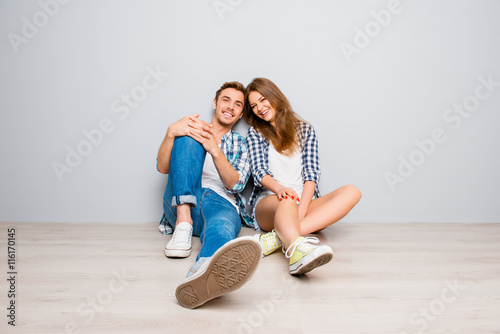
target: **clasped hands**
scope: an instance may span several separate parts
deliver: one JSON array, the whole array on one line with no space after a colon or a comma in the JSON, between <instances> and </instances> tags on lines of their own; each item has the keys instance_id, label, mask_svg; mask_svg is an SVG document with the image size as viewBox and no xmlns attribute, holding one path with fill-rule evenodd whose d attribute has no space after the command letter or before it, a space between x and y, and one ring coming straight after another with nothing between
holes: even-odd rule
<instances>
[{"instance_id":1,"label":"clasped hands","mask_svg":"<svg viewBox=\"0 0 500 334\"><path fill-rule=\"evenodd\" d=\"M194 139L204 146L205 150L210 153L218 146L216 142L215 138L213 134L212 124L206 122L198 118L201 115L195 114L183 118L178 121L170 126L168 130L172 137L188 136Z\"/></svg>"}]
</instances>

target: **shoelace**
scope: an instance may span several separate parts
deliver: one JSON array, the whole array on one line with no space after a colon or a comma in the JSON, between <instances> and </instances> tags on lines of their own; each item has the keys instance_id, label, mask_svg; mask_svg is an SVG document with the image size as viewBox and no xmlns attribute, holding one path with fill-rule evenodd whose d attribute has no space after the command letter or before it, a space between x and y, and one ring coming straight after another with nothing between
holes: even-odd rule
<instances>
[{"instance_id":1,"label":"shoelace","mask_svg":"<svg viewBox=\"0 0 500 334\"><path fill-rule=\"evenodd\" d=\"M300 248L301 251L306 252L311 248L315 247L316 246L310 244L312 243L317 244L319 243L319 239L315 237L305 237L304 239L299 242L299 243L295 242L291 245L285 251L285 247L283 244L283 249L286 258L290 258L294 253L296 249ZM291 249L293 250L289 253L290 248Z\"/></svg>"},{"instance_id":2,"label":"shoelace","mask_svg":"<svg viewBox=\"0 0 500 334\"><path fill-rule=\"evenodd\" d=\"M192 235L191 236L190 230L187 226L186 228L176 228L174 231L172 238L172 244L174 244L178 243L178 239L182 240L180 241L182 242L187 239L187 243L190 244Z\"/></svg>"},{"instance_id":3,"label":"shoelace","mask_svg":"<svg viewBox=\"0 0 500 334\"><path fill-rule=\"evenodd\" d=\"M263 235L262 240L263 238L263 240L267 246L271 246L273 247L268 247L268 249L277 249L280 245L280 240L277 235L276 231L273 229L270 233Z\"/></svg>"}]
</instances>

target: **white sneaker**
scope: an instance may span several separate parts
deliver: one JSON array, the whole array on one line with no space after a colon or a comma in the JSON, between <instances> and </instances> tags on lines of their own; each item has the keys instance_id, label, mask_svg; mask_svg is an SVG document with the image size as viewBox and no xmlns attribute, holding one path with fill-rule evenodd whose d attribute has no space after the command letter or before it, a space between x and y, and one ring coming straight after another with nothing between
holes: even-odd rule
<instances>
[{"instance_id":1,"label":"white sneaker","mask_svg":"<svg viewBox=\"0 0 500 334\"><path fill-rule=\"evenodd\" d=\"M333 251L328 245L316 246L311 243L319 243L318 239L314 237L300 237L286 250L285 257L290 258L289 267L290 274L295 275L299 275L304 274L312 270L329 262L333 256ZM288 254L290 249L292 249L289 256Z\"/></svg>"},{"instance_id":2,"label":"white sneaker","mask_svg":"<svg viewBox=\"0 0 500 334\"><path fill-rule=\"evenodd\" d=\"M261 248L259 243L252 237L247 236L238 238L228 242L218 249L212 257L201 265L199 269L182 284L177 287L176 292L176 298L183 307L194 309L210 300L227 293L235 291L244 285L253 275L261 258Z\"/></svg>"},{"instance_id":3,"label":"white sneaker","mask_svg":"<svg viewBox=\"0 0 500 334\"><path fill-rule=\"evenodd\" d=\"M184 258L189 256L191 254L192 246L191 247L192 232L193 228L192 225L187 222L181 222L176 225L171 239L168 243L165 248L165 255L168 257Z\"/></svg>"}]
</instances>

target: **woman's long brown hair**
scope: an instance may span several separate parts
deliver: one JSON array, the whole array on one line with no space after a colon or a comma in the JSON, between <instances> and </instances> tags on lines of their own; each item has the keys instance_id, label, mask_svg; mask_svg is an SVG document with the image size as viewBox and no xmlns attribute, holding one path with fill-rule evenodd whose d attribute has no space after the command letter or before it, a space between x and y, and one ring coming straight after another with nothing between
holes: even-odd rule
<instances>
[{"instance_id":1,"label":"woman's long brown hair","mask_svg":"<svg viewBox=\"0 0 500 334\"><path fill-rule=\"evenodd\" d=\"M271 143L277 151L288 155L294 152L300 146L298 142L298 127L301 120L298 116L292 109L288 100L278 87L270 80L264 78L255 78L247 87L245 93L245 118L247 122L262 134L267 141ZM276 111L275 122L274 128L270 123L263 120L253 113L252 109L248 100L249 94L256 91L265 97Z\"/></svg>"}]
</instances>

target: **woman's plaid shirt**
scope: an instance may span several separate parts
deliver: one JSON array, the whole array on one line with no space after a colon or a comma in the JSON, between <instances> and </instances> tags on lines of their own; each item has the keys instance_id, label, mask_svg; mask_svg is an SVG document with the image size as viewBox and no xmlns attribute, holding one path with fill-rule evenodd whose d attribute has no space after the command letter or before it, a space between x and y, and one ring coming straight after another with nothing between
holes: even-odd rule
<instances>
[{"instance_id":1,"label":"woman's plaid shirt","mask_svg":"<svg viewBox=\"0 0 500 334\"><path fill-rule=\"evenodd\" d=\"M314 198L320 197L318 183L321 175L318 151L318 141L313 127L309 124L304 122L300 122L298 132L302 156L302 174L303 182L308 181L312 181L316 183ZM250 157L252 174L254 181L254 188L249 201L249 205L253 206L259 194L264 188L261 183L262 178L266 175L273 176L268 167L268 154L269 144L258 131L251 127L248 132L247 137L247 144Z\"/></svg>"}]
</instances>

